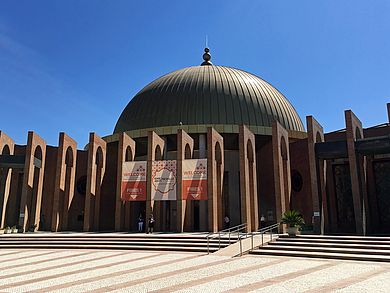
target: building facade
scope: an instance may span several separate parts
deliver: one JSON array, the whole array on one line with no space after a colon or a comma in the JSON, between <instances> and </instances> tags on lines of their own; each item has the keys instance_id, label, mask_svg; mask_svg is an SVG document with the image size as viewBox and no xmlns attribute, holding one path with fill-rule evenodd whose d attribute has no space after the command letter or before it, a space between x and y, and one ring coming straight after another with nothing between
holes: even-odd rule
<instances>
[{"instance_id":1,"label":"building facade","mask_svg":"<svg viewBox=\"0 0 390 293\"><path fill-rule=\"evenodd\" d=\"M366 129L351 110L345 111L345 128L325 134L322 127L312 116L306 116L306 128L291 103L274 87L260 78L244 71L233 68L213 65L209 51L205 49L203 64L174 71L150 83L131 100L119 117L113 134L103 137L91 132L87 148L79 150L76 142L65 133L60 133L58 146L48 146L42 138L33 132L28 132L27 145L18 145L4 133L0 131L0 227L18 226L21 231L43 230L50 231L135 231L138 217L148 218L152 213L156 220L156 231L217 231L224 228L224 217L229 216L231 226L246 223L249 232L280 221L284 211L292 209L300 211L305 219L306 229L315 233L338 234L390 234L390 104L387 104L388 122Z\"/></svg>"}]
</instances>

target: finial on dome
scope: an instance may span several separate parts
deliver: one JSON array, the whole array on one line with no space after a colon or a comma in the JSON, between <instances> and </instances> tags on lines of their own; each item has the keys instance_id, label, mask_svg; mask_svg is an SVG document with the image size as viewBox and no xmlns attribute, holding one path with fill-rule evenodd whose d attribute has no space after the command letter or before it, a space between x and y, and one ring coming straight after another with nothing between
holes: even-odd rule
<instances>
[{"instance_id":1,"label":"finial on dome","mask_svg":"<svg viewBox=\"0 0 390 293\"><path fill-rule=\"evenodd\" d=\"M208 52L210 51L209 48L206 47L204 50L205 54L204 52L203 57L204 63L203 61L201 65L203 66L206 65L213 65L210 60L211 60L211 54Z\"/></svg>"}]
</instances>

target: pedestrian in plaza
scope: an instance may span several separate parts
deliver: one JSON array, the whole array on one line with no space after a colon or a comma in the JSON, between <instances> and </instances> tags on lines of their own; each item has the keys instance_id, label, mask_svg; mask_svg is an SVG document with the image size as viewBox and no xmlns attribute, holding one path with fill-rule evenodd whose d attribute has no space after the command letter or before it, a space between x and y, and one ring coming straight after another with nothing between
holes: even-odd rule
<instances>
[{"instance_id":1,"label":"pedestrian in plaza","mask_svg":"<svg viewBox=\"0 0 390 293\"><path fill-rule=\"evenodd\" d=\"M148 221L148 229L147 234L149 233L153 233L154 226L155 220L153 214L151 214Z\"/></svg>"},{"instance_id":2,"label":"pedestrian in plaza","mask_svg":"<svg viewBox=\"0 0 390 293\"><path fill-rule=\"evenodd\" d=\"M227 214L224 218L224 223L225 229L231 228L230 227L230 219Z\"/></svg>"},{"instance_id":3,"label":"pedestrian in plaza","mask_svg":"<svg viewBox=\"0 0 390 293\"><path fill-rule=\"evenodd\" d=\"M138 220L137 219L138 227L138 232L143 232L144 230L144 220L142 216L142 214L140 214Z\"/></svg>"}]
</instances>

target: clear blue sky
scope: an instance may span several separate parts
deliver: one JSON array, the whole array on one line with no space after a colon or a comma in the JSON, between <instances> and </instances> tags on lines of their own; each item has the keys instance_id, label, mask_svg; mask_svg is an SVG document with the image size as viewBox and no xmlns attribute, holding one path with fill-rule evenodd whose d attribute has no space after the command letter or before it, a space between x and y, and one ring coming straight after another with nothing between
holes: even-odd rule
<instances>
[{"instance_id":1,"label":"clear blue sky","mask_svg":"<svg viewBox=\"0 0 390 293\"><path fill-rule=\"evenodd\" d=\"M29 1L0 0L0 128L20 144L25 143L28 130L34 130L52 145L57 145L59 132L64 131L78 141L80 148L87 142L89 132L94 131L103 136L112 133L117 119L128 102L142 87L161 75L180 68L200 64L206 34L214 63L243 69L263 78L278 88L293 104L304 122L306 115L314 115L328 132L344 127L344 109L352 109L362 121L365 127L387 122L386 102L390 102L390 0L365 1L361 0L245 1L241 0L199 1L94 1L66 0Z\"/></svg>"}]
</instances>

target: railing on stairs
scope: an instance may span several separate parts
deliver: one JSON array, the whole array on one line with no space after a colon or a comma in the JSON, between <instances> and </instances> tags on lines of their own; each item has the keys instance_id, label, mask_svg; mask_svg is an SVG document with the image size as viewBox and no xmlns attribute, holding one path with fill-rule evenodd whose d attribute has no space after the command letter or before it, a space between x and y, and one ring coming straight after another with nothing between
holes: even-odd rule
<instances>
[{"instance_id":1,"label":"railing on stairs","mask_svg":"<svg viewBox=\"0 0 390 293\"><path fill-rule=\"evenodd\" d=\"M241 238L240 237L240 233L242 233L247 229L247 225L248 224L244 223L243 224L237 225L233 227L222 230L217 232L213 232L209 233L206 237L207 239L207 251L208 255L210 252L209 248L210 244L210 240L212 240L218 238L218 242L219 244L218 251L221 247L221 238L224 236L228 235L229 245L231 244L231 236L237 234L237 239Z\"/></svg>"},{"instance_id":2,"label":"railing on stairs","mask_svg":"<svg viewBox=\"0 0 390 293\"><path fill-rule=\"evenodd\" d=\"M274 236L274 238L278 238L279 233L280 223L277 223L263 228L261 228L257 231L253 232L244 233L237 238L239 238L240 248L240 255L241 257L243 253L242 248L242 239L252 238L251 239L251 248L247 251L249 252L255 249L264 245L264 236L265 234L270 235L270 241L272 241ZM255 245L254 244L254 237L258 235L261 235L261 244ZM272 232L276 231L276 233Z\"/></svg>"}]
</instances>

